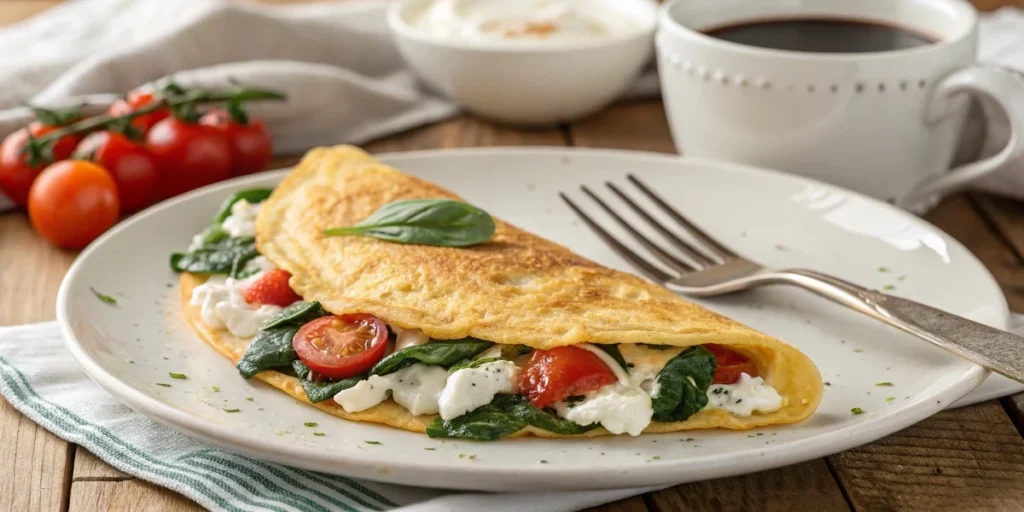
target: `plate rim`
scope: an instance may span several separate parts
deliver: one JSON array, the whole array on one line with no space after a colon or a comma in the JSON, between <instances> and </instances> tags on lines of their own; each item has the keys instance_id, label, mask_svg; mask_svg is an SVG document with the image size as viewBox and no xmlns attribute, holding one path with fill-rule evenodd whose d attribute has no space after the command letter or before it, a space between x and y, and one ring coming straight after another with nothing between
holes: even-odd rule
<instances>
[{"instance_id":1,"label":"plate rim","mask_svg":"<svg viewBox=\"0 0 1024 512\"><path fill-rule=\"evenodd\" d=\"M294 467L384 482L427 487L443 487L411 482L402 475L436 470L443 464L446 475L476 477L459 481L459 489L494 490L503 486L486 485L490 481L522 482L526 476L548 489L608 489L607 485L587 482L596 474L609 471L612 466L565 464L532 467L524 473L522 466L499 466L451 465L436 461L383 461L370 455L325 453L311 446L277 443L214 423L156 399L117 378L89 356L74 333L68 313L71 284L94 252L129 226L196 197L222 189L230 189L249 181L265 181L285 175L292 166L231 179L204 187L160 203L126 219L89 245L76 259L63 278L57 294L56 317L64 341L76 362L91 379L116 398L144 416L204 441L232 451ZM614 469L631 469L630 473L619 476L623 487L669 484L714 478L771 469L844 451L876 440L930 417L977 387L990 373L974 364L944 390L909 403L888 421L870 420L829 433L795 441L800 446L794 450L794 443L781 443L733 452L728 459L712 453L674 460L614 464ZM866 200L935 229L961 248L999 289L994 277L975 255L949 234L921 218L878 200L839 186L784 172L729 162L644 151L571 147L483 147L376 153L376 158L389 163L410 159L459 157L465 155L520 157L532 155L570 156L583 154L631 159L652 159L677 165L702 165L742 173L819 185ZM1000 327L1005 329L1010 316L1004 294L998 293L1003 318ZM557 485L563 479L573 479L579 485ZM684 477L698 466L700 478ZM764 463L736 463L744 458Z\"/></svg>"}]
</instances>

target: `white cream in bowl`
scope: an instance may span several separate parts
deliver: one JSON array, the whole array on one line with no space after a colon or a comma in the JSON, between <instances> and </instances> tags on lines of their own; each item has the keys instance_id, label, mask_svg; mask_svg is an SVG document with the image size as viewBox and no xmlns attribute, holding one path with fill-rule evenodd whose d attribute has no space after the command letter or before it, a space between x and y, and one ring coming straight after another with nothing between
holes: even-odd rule
<instances>
[{"instance_id":1,"label":"white cream in bowl","mask_svg":"<svg viewBox=\"0 0 1024 512\"><path fill-rule=\"evenodd\" d=\"M513 45L544 45L555 46L592 41L600 41L640 32L642 25L609 9L604 9L592 0L434 0L428 7L410 20L412 25L425 33L448 39L467 42L485 42Z\"/></svg>"}]
</instances>

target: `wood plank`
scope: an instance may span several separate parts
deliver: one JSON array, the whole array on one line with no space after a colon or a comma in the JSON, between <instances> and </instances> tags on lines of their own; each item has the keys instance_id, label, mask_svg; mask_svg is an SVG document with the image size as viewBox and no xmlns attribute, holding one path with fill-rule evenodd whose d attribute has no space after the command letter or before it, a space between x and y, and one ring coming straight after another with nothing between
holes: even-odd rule
<instances>
[{"instance_id":1,"label":"wood plank","mask_svg":"<svg viewBox=\"0 0 1024 512\"><path fill-rule=\"evenodd\" d=\"M11 511L61 511L66 500L70 479L70 470L72 462L72 445L48 432L18 412L6 400L0 400L0 462L0 506L0 510Z\"/></svg>"},{"instance_id":2,"label":"wood plank","mask_svg":"<svg viewBox=\"0 0 1024 512\"><path fill-rule=\"evenodd\" d=\"M954 235L969 247L985 264L1000 284L1012 310L1024 312L1024 207L1019 203L1006 199L984 194L971 194L970 199L965 201L981 210L988 222L973 222L959 233ZM944 217L943 224L956 225L958 212L936 212ZM992 243L987 240L992 240L999 243Z\"/></svg>"},{"instance_id":3,"label":"wood plank","mask_svg":"<svg viewBox=\"0 0 1024 512\"><path fill-rule=\"evenodd\" d=\"M654 493L648 500L654 510L833 510L849 510L841 491L822 459L797 465L738 477L680 485ZM570 139L576 146L599 147L675 152L660 101L647 101L614 106L570 127Z\"/></svg>"},{"instance_id":4,"label":"wood plank","mask_svg":"<svg viewBox=\"0 0 1024 512\"><path fill-rule=\"evenodd\" d=\"M70 496L69 511L122 511L173 511L177 512L192 511L199 512L205 510L194 502L175 492L138 479L132 479L118 482L106 481L80 481L73 484Z\"/></svg>"},{"instance_id":5,"label":"wood plank","mask_svg":"<svg viewBox=\"0 0 1024 512\"><path fill-rule=\"evenodd\" d=\"M74 467L72 477L73 482L86 481L120 481L135 478L132 476L124 473L101 460L88 450L80 446L76 446L76 452L74 460Z\"/></svg>"},{"instance_id":6,"label":"wood plank","mask_svg":"<svg viewBox=\"0 0 1024 512\"><path fill-rule=\"evenodd\" d=\"M75 257L74 253L58 250L36 234L27 221L25 214L20 212L0 213L0 262L4 262L0 267L0 315L0 326L51 320L55 317L55 300L60 281Z\"/></svg>"},{"instance_id":7,"label":"wood plank","mask_svg":"<svg viewBox=\"0 0 1024 512\"><path fill-rule=\"evenodd\" d=\"M61 2L61 0L0 0L0 26L11 24L21 21L44 11Z\"/></svg>"},{"instance_id":8,"label":"wood plank","mask_svg":"<svg viewBox=\"0 0 1024 512\"><path fill-rule=\"evenodd\" d=\"M898 433L871 444L829 457L837 475L856 510L1024 510L1024 442L997 401L990 402L944 412Z\"/></svg>"},{"instance_id":9,"label":"wood plank","mask_svg":"<svg viewBox=\"0 0 1024 512\"><path fill-rule=\"evenodd\" d=\"M823 459L818 459L784 468L739 476L684 484L653 493L648 499L652 509L659 511L746 511L750 510L787 512L793 510L836 511L848 511L849 507Z\"/></svg>"},{"instance_id":10,"label":"wood plank","mask_svg":"<svg viewBox=\"0 0 1024 512\"><path fill-rule=\"evenodd\" d=\"M461 117L430 126L413 129L393 136L365 144L364 148L373 153L381 153L395 151L406 151L422 149L500 146L564 146L567 142L561 130L556 127L538 129L520 130L509 128L468 117Z\"/></svg>"},{"instance_id":11,"label":"wood plank","mask_svg":"<svg viewBox=\"0 0 1024 512\"><path fill-rule=\"evenodd\" d=\"M639 496L636 496L622 500L586 509L583 512L646 512L649 510L645 503L644 497ZM669 511L674 509L665 509Z\"/></svg>"},{"instance_id":12,"label":"wood plank","mask_svg":"<svg viewBox=\"0 0 1024 512\"><path fill-rule=\"evenodd\" d=\"M669 132L668 123L660 100L648 100L614 105L571 126L570 136L574 146L624 149L672 153L676 151Z\"/></svg>"}]
</instances>

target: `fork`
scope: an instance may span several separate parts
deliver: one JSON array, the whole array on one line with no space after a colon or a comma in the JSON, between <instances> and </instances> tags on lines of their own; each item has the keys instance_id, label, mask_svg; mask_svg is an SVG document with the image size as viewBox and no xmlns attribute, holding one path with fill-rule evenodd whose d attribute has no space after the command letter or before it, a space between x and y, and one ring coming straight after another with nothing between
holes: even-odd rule
<instances>
[{"instance_id":1,"label":"fork","mask_svg":"<svg viewBox=\"0 0 1024 512\"><path fill-rule=\"evenodd\" d=\"M606 182L606 186L620 201L669 243L675 252L654 241L621 216L617 211L588 187L581 186L582 192L589 197L651 255L671 272L665 270L630 248L605 229L565 194L560 192L560 197L600 239L646 277L674 292L699 297L709 297L733 293L764 285L790 285L799 287L929 342L992 371L1019 382L1024 382L1024 338L911 300L868 289L833 276L807 269L772 269L739 255L691 222L634 175L629 174L626 179L693 240L684 240L614 183Z\"/></svg>"}]
</instances>

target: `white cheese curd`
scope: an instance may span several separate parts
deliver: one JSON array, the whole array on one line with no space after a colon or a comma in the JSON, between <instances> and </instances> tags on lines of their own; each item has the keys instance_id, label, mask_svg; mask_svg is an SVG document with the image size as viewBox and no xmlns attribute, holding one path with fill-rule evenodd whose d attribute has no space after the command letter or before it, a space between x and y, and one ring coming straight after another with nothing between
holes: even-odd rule
<instances>
[{"instance_id":1,"label":"white cheese curd","mask_svg":"<svg viewBox=\"0 0 1024 512\"><path fill-rule=\"evenodd\" d=\"M457 370L449 376L438 402L440 415L443 420L450 420L491 402L497 393L516 393L516 377L518 373L518 368L513 362L504 360L487 363L474 368L468 368Z\"/></svg>"},{"instance_id":2,"label":"white cheese curd","mask_svg":"<svg viewBox=\"0 0 1024 512\"><path fill-rule=\"evenodd\" d=\"M535 44L556 45L606 39L632 33L640 29L640 25L612 10L602 9L600 4L590 0L436 0L411 22L413 26L434 36L469 42L498 42L512 45Z\"/></svg>"},{"instance_id":3,"label":"white cheese curd","mask_svg":"<svg viewBox=\"0 0 1024 512\"><path fill-rule=\"evenodd\" d=\"M262 203L250 203L243 199L234 203L231 208L231 215L224 220L221 224L221 228L225 231L232 237L238 237L255 236L256 229L255 224L256 218L260 210Z\"/></svg>"},{"instance_id":4,"label":"white cheese curd","mask_svg":"<svg viewBox=\"0 0 1024 512\"><path fill-rule=\"evenodd\" d=\"M439 410L438 401L445 386L448 373L443 367L415 364L387 376L391 384L393 400L405 408L414 415L436 414Z\"/></svg>"},{"instance_id":5,"label":"white cheese curd","mask_svg":"<svg viewBox=\"0 0 1024 512\"><path fill-rule=\"evenodd\" d=\"M713 384L708 390L707 395L709 399L708 409L719 409L740 417L748 417L755 413L768 413L777 411L783 406L783 399L775 389L765 383L761 377L750 377L747 373L742 373L739 380L733 384Z\"/></svg>"},{"instance_id":6,"label":"white cheese curd","mask_svg":"<svg viewBox=\"0 0 1024 512\"><path fill-rule=\"evenodd\" d=\"M559 402L555 404L556 410L561 417L580 425L599 423L612 434L628 433L632 436L640 435L649 424L653 413L650 395L642 390L617 383L603 387L586 395L584 400L574 404Z\"/></svg>"},{"instance_id":7,"label":"white cheese curd","mask_svg":"<svg viewBox=\"0 0 1024 512\"><path fill-rule=\"evenodd\" d=\"M405 348L426 344L430 341L430 338L422 331L418 329L402 329L391 325L391 329L396 333L395 351L401 350Z\"/></svg>"},{"instance_id":8,"label":"white cheese curd","mask_svg":"<svg viewBox=\"0 0 1024 512\"><path fill-rule=\"evenodd\" d=\"M194 288L189 303L194 306L200 306L201 317L206 324L218 329L226 329L232 334L241 338L254 337L264 322L280 313L283 308L272 305L263 305L255 306L247 303L241 292L252 283L260 278L267 268L272 268L265 258L259 257L246 266L246 270L261 269L255 274L242 280L220 276L212 276L203 284Z\"/></svg>"},{"instance_id":9,"label":"white cheese curd","mask_svg":"<svg viewBox=\"0 0 1024 512\"><path fill-rule=\"evenodd\" d=\"M367 380L361 381L354 386L342 391L335 395L334 400L343 407L346 412L353 413L363 411L377 405L386 399L391 388L391 383L387 378L375 375L372 375Z\"/></svg>"}]
</instances>

